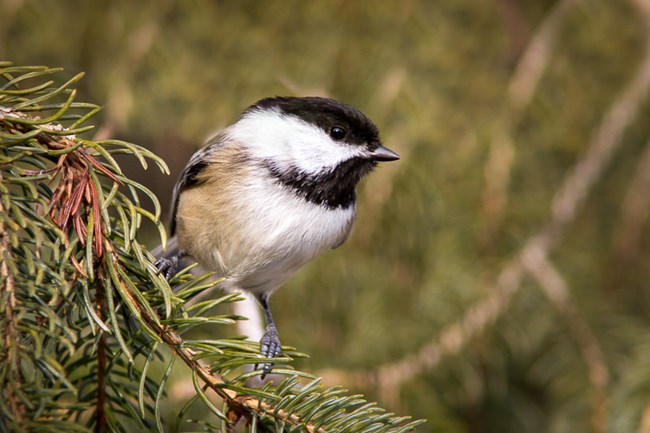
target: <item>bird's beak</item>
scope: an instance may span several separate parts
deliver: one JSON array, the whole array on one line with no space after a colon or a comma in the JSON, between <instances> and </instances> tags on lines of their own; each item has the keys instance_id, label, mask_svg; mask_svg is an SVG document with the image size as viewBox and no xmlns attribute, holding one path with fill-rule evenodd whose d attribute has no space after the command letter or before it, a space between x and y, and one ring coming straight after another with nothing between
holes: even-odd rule
<instances>
[{"instance_id":1,"label":"bird's beak","mask_svg":"<svg viewBox=\"0 0 650 433\"><path fill-rule=\"evenodd\" d=\"M377 148L370 153L370 157L375 161L381 162L398 160L401 157L397 153L383 146L379 145Z\"/></svg>"}]
</instances>

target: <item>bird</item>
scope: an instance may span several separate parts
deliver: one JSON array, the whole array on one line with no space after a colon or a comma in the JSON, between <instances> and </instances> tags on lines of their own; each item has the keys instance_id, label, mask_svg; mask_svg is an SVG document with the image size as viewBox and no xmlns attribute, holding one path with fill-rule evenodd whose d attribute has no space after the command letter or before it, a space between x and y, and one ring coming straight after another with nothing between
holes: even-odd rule
<instances>
[{"instance_id":1,"label":"bird","mask_svg":"<svg viewBox=\"0 0 650 433\"><path fill-rule=\"evenodd\" d=\"M237 121L220 132L190 158L173 189L171 208L170 245L155 263L159 272L169 279L192 260L222 279L219 284L223 289L244 291L253 295L263 310L266 321L265 331L260 341L260 354L266 359L277 358L283 351L269 304L270 295L302 267L323 253L344 243L351 231L356 213L356 188L360 180L374 169L378 163L399 160L398 154L382 145L378 129L372 121L357 108L335 99L316 96L275 96L262 99L245 109ZM272 370L272 362L262 364L262 379Z\"/></svg>"}]
</instances>

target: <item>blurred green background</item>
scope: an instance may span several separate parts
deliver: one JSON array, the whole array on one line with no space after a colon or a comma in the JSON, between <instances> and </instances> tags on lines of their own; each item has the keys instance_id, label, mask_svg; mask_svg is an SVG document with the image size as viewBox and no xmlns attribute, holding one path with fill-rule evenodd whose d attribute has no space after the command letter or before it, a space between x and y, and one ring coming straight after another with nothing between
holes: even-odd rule
<instances>
[{"instance_id":1,"label":"blurred green background","mask_svg":"<svg viewBox=\"0 0 650 433\"><path fill-rule=\"evenodd\" d=\"M328 95L358 106L378 124L385 144L402 155L401 162L379 167L361 186L356 227L347 244L312 263L273 296L272 304L283 341L311 355L296 365L367 396L394 411L430 420L418 431L477 432L650 432L650 232L647 222L650 197L650 106L646 100L650 79L650 4L645 0L613 1L600 0L298 1L59 1L0 0L0 58L23 64L63 66L70 75L85 70L79 99L104 105L94 136L120 138L143 145L163 156L173 171L169 178L125 160L128 173L154 190L166 206L177 175L189 157L212 133L236 120L240 112L259 98L272 95ZM178 407L182 391L170 393L170 406Z\"/></svg>"}]
</instances>

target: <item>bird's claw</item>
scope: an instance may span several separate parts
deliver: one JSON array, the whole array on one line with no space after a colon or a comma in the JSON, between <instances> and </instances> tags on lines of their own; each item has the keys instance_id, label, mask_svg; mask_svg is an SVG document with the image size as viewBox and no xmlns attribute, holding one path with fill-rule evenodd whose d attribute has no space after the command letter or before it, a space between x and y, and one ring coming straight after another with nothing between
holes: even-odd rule
<instances>
[{"instance_id":1,"label":"bird's claw","mask_svg":"<svg viewBox=\"0 0 650 433\"><path fill-rule=\"evenodd\" d=\"M164 275L164 277L168 280L172 277L178 273L180 265L180 257L176 255L168 258L163 257L158 259L155 263L159 273Z\"/></svg>"},{"instance_id":2,"label":"bird's claw","mask_svg":"<svg viewBox=\"0 0 650 433\"><path fill-rule=\"evenodd\" d=\"M260 342L260 349L261 355L267 358L275 358L281 355L282 352L281 345L277 331L274 327L268 327ZM261 364L263 372L261 376L262 381L271 371L273 364L269 362ZM258 365L256 363L255 368L257 369Z\"/></svg>"}]
</instances>

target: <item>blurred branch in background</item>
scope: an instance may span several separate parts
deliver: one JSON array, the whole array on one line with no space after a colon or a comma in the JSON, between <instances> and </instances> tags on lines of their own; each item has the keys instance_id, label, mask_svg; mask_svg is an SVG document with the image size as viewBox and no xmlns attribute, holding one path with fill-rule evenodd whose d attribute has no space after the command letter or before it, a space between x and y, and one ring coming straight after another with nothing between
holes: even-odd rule
<instances>
[{"instance_id":1,"label":"blurred branch in background","mask_svg":"<svg viewBox=\"0 0 650 433\"><path fill-rule=\"evenodd\" d=\"M591 424L594 432L601 433L607 432L608 414L607 387L609 383L609 371L604 359L603 352L599 342L587 321L577 307L570 293L567 282L553 264L549 262L548 258L540 248L523 256L526 271L534 277L540 287L562 317L569 331L579 348L583 359L589 371L589 378L593 387Z\"/></svg>"},{"instance_id":2,"label":"blurred branch in background","mask_svg":"<svg viewBox=\"0 0 650 433\"><path fill-rule=\"evenodd\" d=\"M563 27L562 26L571 10L579 4L581 0L560 0L553 6L552 10L548 13L523 52L508 84L504 106L501 116L495 123L485 170L485 188L483 198L484 220L485 227L483 235L483 242L486 246L493 241L500 227L508 200L508 192L511 171L516 149L513 136L530 103L552 55L552 50Z\"/></svg>"},{"instance_id":3,"label":"blurred branch in background","mask_svg":"<svg viewBox=\"0 0 650 433\"><path fill-rule=\"evenodd\" d=\"M638 160L634 175L625 194L620 211L619 220L613 238L614 248L613 255L614 267L619 269L627 263L638 263L638 256L644 227L647 223L650 212L650 159L650 139ZM650 2L642 0L629 0L642 15L646 30L650 33Z\"/></svg>"},{"instance_id":4,"label":"blurred branch in background","mask_svg":"<svg viewBox=\"0 0 650 433\"><path fill-rule=\"evenodd\" d=\"M370 384L377 385L384 400L390 402L394 407L398 406L398 396L403 384L426 371L433 369L440 363L443 357L455 355L496 321L507 310L513 296L521 287L521 281L525 273L530 273L562 316L580 349L595 391L593 407L592 425L595 432L605 432L607 424L607 412L606 389L609 379L608 369L603 359L602 350L589 325L573 301L563 277L548 260L548 256L561 240L565 231L574 220L577 212L581 210L593 186L602 176L615 151L623 144L622 136L625 130L637 117L641 106L647 99L650 86L650 18L647 28L645 49L637 72L603 116L602 121L592 136L592 140L583 156L568 173L555 195L551 207L552 211L550 220L537 234L529 238L520 251L500 273L493 287L488 290L489 296L470 308L460 320L444 328L440 335L420 349L417 354L408 356L397 362L391 363L371 372L353 372L324 370L321 375L330 380L354 383L361 387ZM647 172L634 183L634 192L646 182ZM644 157L640 163L640 169L648 167ZM647 212L643 199L639 208Z\"/></svg>"},{"instance_id":5,"label":"blurred branch in background","mask_svg":"<svg viewBox=\"0 0 650 433\"><path fill-rule=\"evenodd\" d=\"M639 243L642 237L643 229L647 222L650 211L650 176L650 140L646 146L638 162L633 179L630 182L628 189L621 207L617 229L614 235L614 252L615 256L613 260L623 263L628 262L637 256L640 247Z\"/></svg>"}]
</instances>

